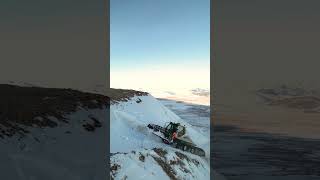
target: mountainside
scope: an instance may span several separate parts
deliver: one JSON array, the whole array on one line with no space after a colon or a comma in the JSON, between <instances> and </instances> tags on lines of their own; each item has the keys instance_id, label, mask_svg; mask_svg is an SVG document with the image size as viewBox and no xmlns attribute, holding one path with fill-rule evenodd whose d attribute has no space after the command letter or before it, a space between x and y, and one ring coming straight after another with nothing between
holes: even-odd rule
<instances>
[{"instance_id":1,"label":"mountainside","mask_svg":"<svg viewBox=\"0 0 320 180\"><path fill-rule=\"evenodd\" d=\"M112 154L110 159L111 163L111 175L113 179L210 179L209 152L209 136L196 129L187 122L168 109L159 101L146 92L142 94L135 94L127 97L125 101L118 100L113 102L110 107L110 121L111 145L110 150ZM156 124L162 126L169 121L174 122L178 122L186 126L188 137L199 147L203 148L206 152L206 157L204 158L176 149L162 143L161 139L150 132L146 126L150 123Z\"/></svg>"},{"instance_id":2,"label":"mountainside","mask_svg":"<svg viewBox=\"0 0 320 180\"><path fill-rule=\"evenodd\" d=\"M0 166L1 171L0 179L19 179L23 180L28 179L41 180L45 179L50 180L62 179L71 180L89 180L87 179L99 180L106 177L105 168L106 159L100 158L105 156L106 149L103 145L106 140L106 117L108 114L108 108L109 98L105 96L77 91L69 89L62 89L31 87L24 87L2 84L0 87Z\"/></svg>"},{"instance_id":3,"label":"mountainside","mask_svg":"<svg viewBox=\"0 0 320 180\"><path fill-rule=\"evenodd\" d=\"M306 90L302 88L291 88L284 85L281 86L277 88L261 89L260 89L256 91L257 96L264 101L264 103L268 104L269 105L280 106L301 110L308 113L316 113L320 112L320 97L318 91L314 90Z\"/></svg>"},{"instance_id":4,"label":"mountainside","mask_svg":"<svg viewBox=\"0 0 320 180\"><path fill-rule=\"evenodd\" d=\"M82 92L70 89L63 89L32 87L25 87L14 85L0 84L0 167L2 171L0 179L27 179L40 180L44 179L53 180L59 179L74 180L100 180L106 178L108 172L105 168L108 160L104 158L107 151L105 144L108 137L107 133L110 132L111 169L109 173L113 179L209 179L209 136L203 131L190 124L165 107L162 103L147 93L129 90L110 89L103 95ZM193 142L206 151L206 157L203 158L168 146L150 132L146 127L149 122L163 126L167 121L179 122L187 127L187 133ZM110 112L110 131L105 126Z\"/></svg>"}]
</instances>

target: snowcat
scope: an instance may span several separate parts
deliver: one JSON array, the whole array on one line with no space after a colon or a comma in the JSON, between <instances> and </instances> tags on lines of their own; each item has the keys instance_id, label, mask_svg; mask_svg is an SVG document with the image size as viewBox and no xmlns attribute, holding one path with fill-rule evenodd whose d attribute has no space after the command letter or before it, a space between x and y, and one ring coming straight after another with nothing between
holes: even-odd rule
<instances>
[{"instance_id":1,"label":"snowcat","mask_svg":"<svg viewBox=\"0 0 320 180\"><path fill-rule=\"evenodd\" d=\"M153 130L153 134L154 134L161 138L164 143L169 145L175 148L195 154L201 156L205 156L205 151L202 149L196 146L187 135L185 126L183 126L179 123L169 122L170 123L166 123L164 127L158 125L152 124L148 124L148 128Z\"/></svg>"}]
</instances>

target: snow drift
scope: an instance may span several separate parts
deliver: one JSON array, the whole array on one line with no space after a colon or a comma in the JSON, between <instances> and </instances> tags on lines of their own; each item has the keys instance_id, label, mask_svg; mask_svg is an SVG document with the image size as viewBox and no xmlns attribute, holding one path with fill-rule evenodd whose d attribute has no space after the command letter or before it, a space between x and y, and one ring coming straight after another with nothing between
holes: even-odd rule
<instances>
[{"instance_id":1,"label":"snow drift","mask_svg":"<svg viewBox=\"0 0 320 180\"><path fill-rule=\"evenodd\" d=\"M209 158L209 137L202 134L185 121L164 106L157 100L149 94L143 94L141 95L133 95L125 101L114 101L110 107L110 138L111 145L110 150L111 154L111 177L114 179L167 179L210 179L209 164L208 160ZM201 158L198 156L172 148L162 143L162 141L151 133L146 126L150 123L162 126L167 122L178 122L186 126L186 132L191 139L198 147L203 148L206 152L206 158Z\"/></svg>"}]
</instances>

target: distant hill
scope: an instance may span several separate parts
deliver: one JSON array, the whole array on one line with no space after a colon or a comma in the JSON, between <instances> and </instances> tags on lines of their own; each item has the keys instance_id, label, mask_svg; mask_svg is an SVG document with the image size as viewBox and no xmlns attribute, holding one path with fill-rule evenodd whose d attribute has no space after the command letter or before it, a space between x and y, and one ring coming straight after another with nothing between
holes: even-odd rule
<instances>
[{"instance_id":1,"label":"distant hill","mask_svg":"<svg viewBox=\"0 0 320 180\"><path fill-rule=\"evenodd\" d=\"M257 96L264 100L265 103L269 105L273 105L282 106L290 108L299 109L304 110L304 112L318 112L320 109L320 100L319 93L315 90L306 90L302 88L291 88L284 85L282 87L276 88L260 89L256 91Z\"/></svg>"}]
</instances>

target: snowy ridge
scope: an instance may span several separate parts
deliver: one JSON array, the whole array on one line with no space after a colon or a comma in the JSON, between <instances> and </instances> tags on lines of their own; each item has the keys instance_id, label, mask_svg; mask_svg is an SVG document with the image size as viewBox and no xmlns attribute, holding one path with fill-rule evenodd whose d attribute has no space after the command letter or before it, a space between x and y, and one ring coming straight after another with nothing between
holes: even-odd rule
<instances>
[{"instance_id":1,"label":"snowy ridge","mask_svg":"<svg viewBox=\"0 0 320 180\"><path fill-rule=\"evenodd\" d=\"M89 120L89 117L93 117L100 121L103 127L105 118L107 111L98 109L94 110L87 110L81 109L66 118L70 119L70 124L61 124L55 128L39 128L25 127L30 131L24 138L18 139L15 135L11 138L0 139L0 153L7 156L0 156L0 168L2 171L0 179L10 179L23 180L32 179L37 180L48 179L84 180L91 179L98 180L105 176L102 168L105 160L101 158L105 152L105 148L101 147L101 143L105 140L105 133L103 128L96 128L93 133L88 131L81 125L87 123L94 123ZM51 119L58 122L55 118ZM100 147L98 148L91 148L93 147Z\"/></svg>"},{"instance_id":2,"label":"snowy ridge","mask_svg":"<svg viewBox=\"0 0 320 180\"><path fill-rule=\"evenodd\" d=\"M209 164L209 137L207 137L195 129L188 123L179 117L174 113L168 109L160 102L149 94L144 96L135 96L126 102L119 102L110 106L110 114L111 120L110 125L111 129L110 136L111 145L110 152L114 154L110 158L111 164L111 175L113 179L167 179L209 179L210 175ZM178 122L186 126L187 134L196 145L204 149L208 157L202 158L195 155L172 148L162 143L160 139L152 134L146 126L150 123L157 124L161 126L170 121L173 122Z\"/></svg>"},{"instance_id":3,"label":"snowy ridge","mask_svg":"<svg viewBox=\"0 0 320 180\"><path fill-rule=\"evenodd\" d=\"M101 157L105 157L106 147L102 146L106 140L106 117L108 114L108 98L103 96L85 93L68 89L56 89L33 87L26 87L7 85L0 85L0 94L1 98L0 109L1 120L0 127L0 167L1 171L0 175L0 179L7 180L58 180L100 180L106 178L105 167L106 159Z\"/></svg>"}]
</instances>

